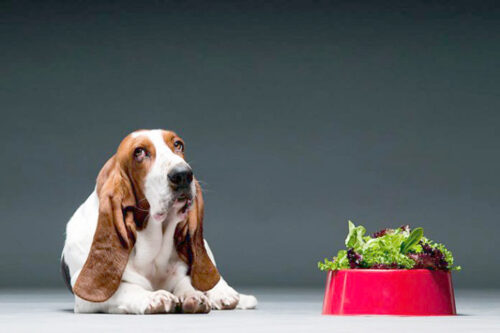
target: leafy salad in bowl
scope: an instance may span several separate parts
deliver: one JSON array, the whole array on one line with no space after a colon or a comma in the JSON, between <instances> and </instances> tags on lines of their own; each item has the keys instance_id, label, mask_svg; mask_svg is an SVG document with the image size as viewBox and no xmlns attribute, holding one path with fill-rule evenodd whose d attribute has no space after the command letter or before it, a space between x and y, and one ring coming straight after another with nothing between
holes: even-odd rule
<instances>
[{"instance_id":1,"label":"leafy salad in bowl","mask_svg":"<svg viewBox=\"0 0 500 333\"><path fill-rule=\"evenodd\" d=\"M323 271L351 269L411 269L450 270L460 270L460 266L455 266L452 253L442 244L434 242L423 235L423 228L412 229L407 225L394 229L384 229L375 233L371 236L365 235L366 229L362 226L356 226L349 220L349 232L345 241L346 249L338 251L337 255L330 260L326 259L318 264L318 268Z\"/></svg>"}]
</instances>

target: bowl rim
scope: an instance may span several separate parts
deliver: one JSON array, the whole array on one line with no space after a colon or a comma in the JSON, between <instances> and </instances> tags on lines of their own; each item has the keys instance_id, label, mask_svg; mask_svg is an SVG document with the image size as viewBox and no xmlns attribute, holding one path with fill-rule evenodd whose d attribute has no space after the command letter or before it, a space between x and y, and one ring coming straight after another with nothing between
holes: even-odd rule
<instances>
[{"instance_id":1,"label":"bowl rim","mask_svg":"<svg viewBox=\"0 0 500 333\"><path fill-rule=\"evenodd\" d=\"M382 272L386 273L391 272L403 272L407 273L412 272L418 273L427 272L439 273L437 272L446 273L450 273L453 271L451 270L443 270L421 269L375 269L367 268L369 269L361 268L357 268L353 269L348 269L332 270L328 270L327 273L334 272Z\"/></svg>"}]
</instances>

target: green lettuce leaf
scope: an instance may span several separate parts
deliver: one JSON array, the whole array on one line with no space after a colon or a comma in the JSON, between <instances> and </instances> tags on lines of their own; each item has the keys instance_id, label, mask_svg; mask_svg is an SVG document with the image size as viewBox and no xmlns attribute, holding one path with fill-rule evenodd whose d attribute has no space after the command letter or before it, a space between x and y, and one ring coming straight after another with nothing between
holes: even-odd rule
<instances>
[{"instance_id":1,"label":"green lettuce leaf","mask_svg":"<svg viewBox=\"0 0 500 333\"><path fill-rule=\"evenodd\" d=\"M345 241L345 244L347 248L351 248L358 249L358 248L363 246L365 242L363 238L364 234L366 233L366 229L362 226L360 226L356 227L353 222L349 220L348 222L349 232Z\"/></svg>"},{"instance_id":2,"label":"green lettuce leaf","mask_svg":"<svg viewBox=\"0 0 500 333\"><path fill-rule=\"evenodd\" d=\"M410 234L407 239L406 239L402 242L400 251L404 254L408 253L415 245L417 245L423 236L423 228L417 228L413 230L412 230Z\"/></svg>"}]
</instances>

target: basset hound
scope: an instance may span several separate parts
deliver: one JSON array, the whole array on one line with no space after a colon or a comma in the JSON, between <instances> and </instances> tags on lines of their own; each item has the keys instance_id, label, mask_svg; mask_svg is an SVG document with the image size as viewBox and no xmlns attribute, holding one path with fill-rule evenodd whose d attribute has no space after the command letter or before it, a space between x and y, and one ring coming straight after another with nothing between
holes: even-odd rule
<instances>
[{"instance_id":1,"label":"basset hound","mask_svg":"<svg viewBox=\"0 0 500 333\"><path fill-rule=\"evenodd\" d=\"M206 313L213 309L255 308L258 302L254 296L240 294L227 284L218 271L211 251L203 237L204 204L200 186L184 156L184 142L175 132L162 130L140 130L130 134L122 141L114 155L105 164L99 173L95 189L67 223L65 243L61 259L61 266L66 283L75 296L74 311L82 313L96 312L142 314L179 312L190 313Z\"/></svg>"}]
</instances>

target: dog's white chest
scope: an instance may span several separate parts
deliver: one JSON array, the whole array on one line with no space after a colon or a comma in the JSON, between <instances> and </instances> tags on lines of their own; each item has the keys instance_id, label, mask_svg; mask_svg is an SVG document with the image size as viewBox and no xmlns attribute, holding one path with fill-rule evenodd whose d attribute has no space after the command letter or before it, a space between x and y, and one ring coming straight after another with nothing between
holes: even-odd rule
<instances>
[{"instance_id":1,"label":"dog's white chest","mask_svg":"<svg viewBox=\"0 0 500 333\"><path fill-rule=\"evenodd\" d=\"M133 267L135 271L148 279L153 287L164 281L169 273L169 264L171 264L173 257L177 258L177 254L175 250L173 239L176 223L169 223L163 231L162 224L150 219L147 224L147 227L137 233L137 239L131 256L129 265Z\"/></svg>"}]
</instances>

